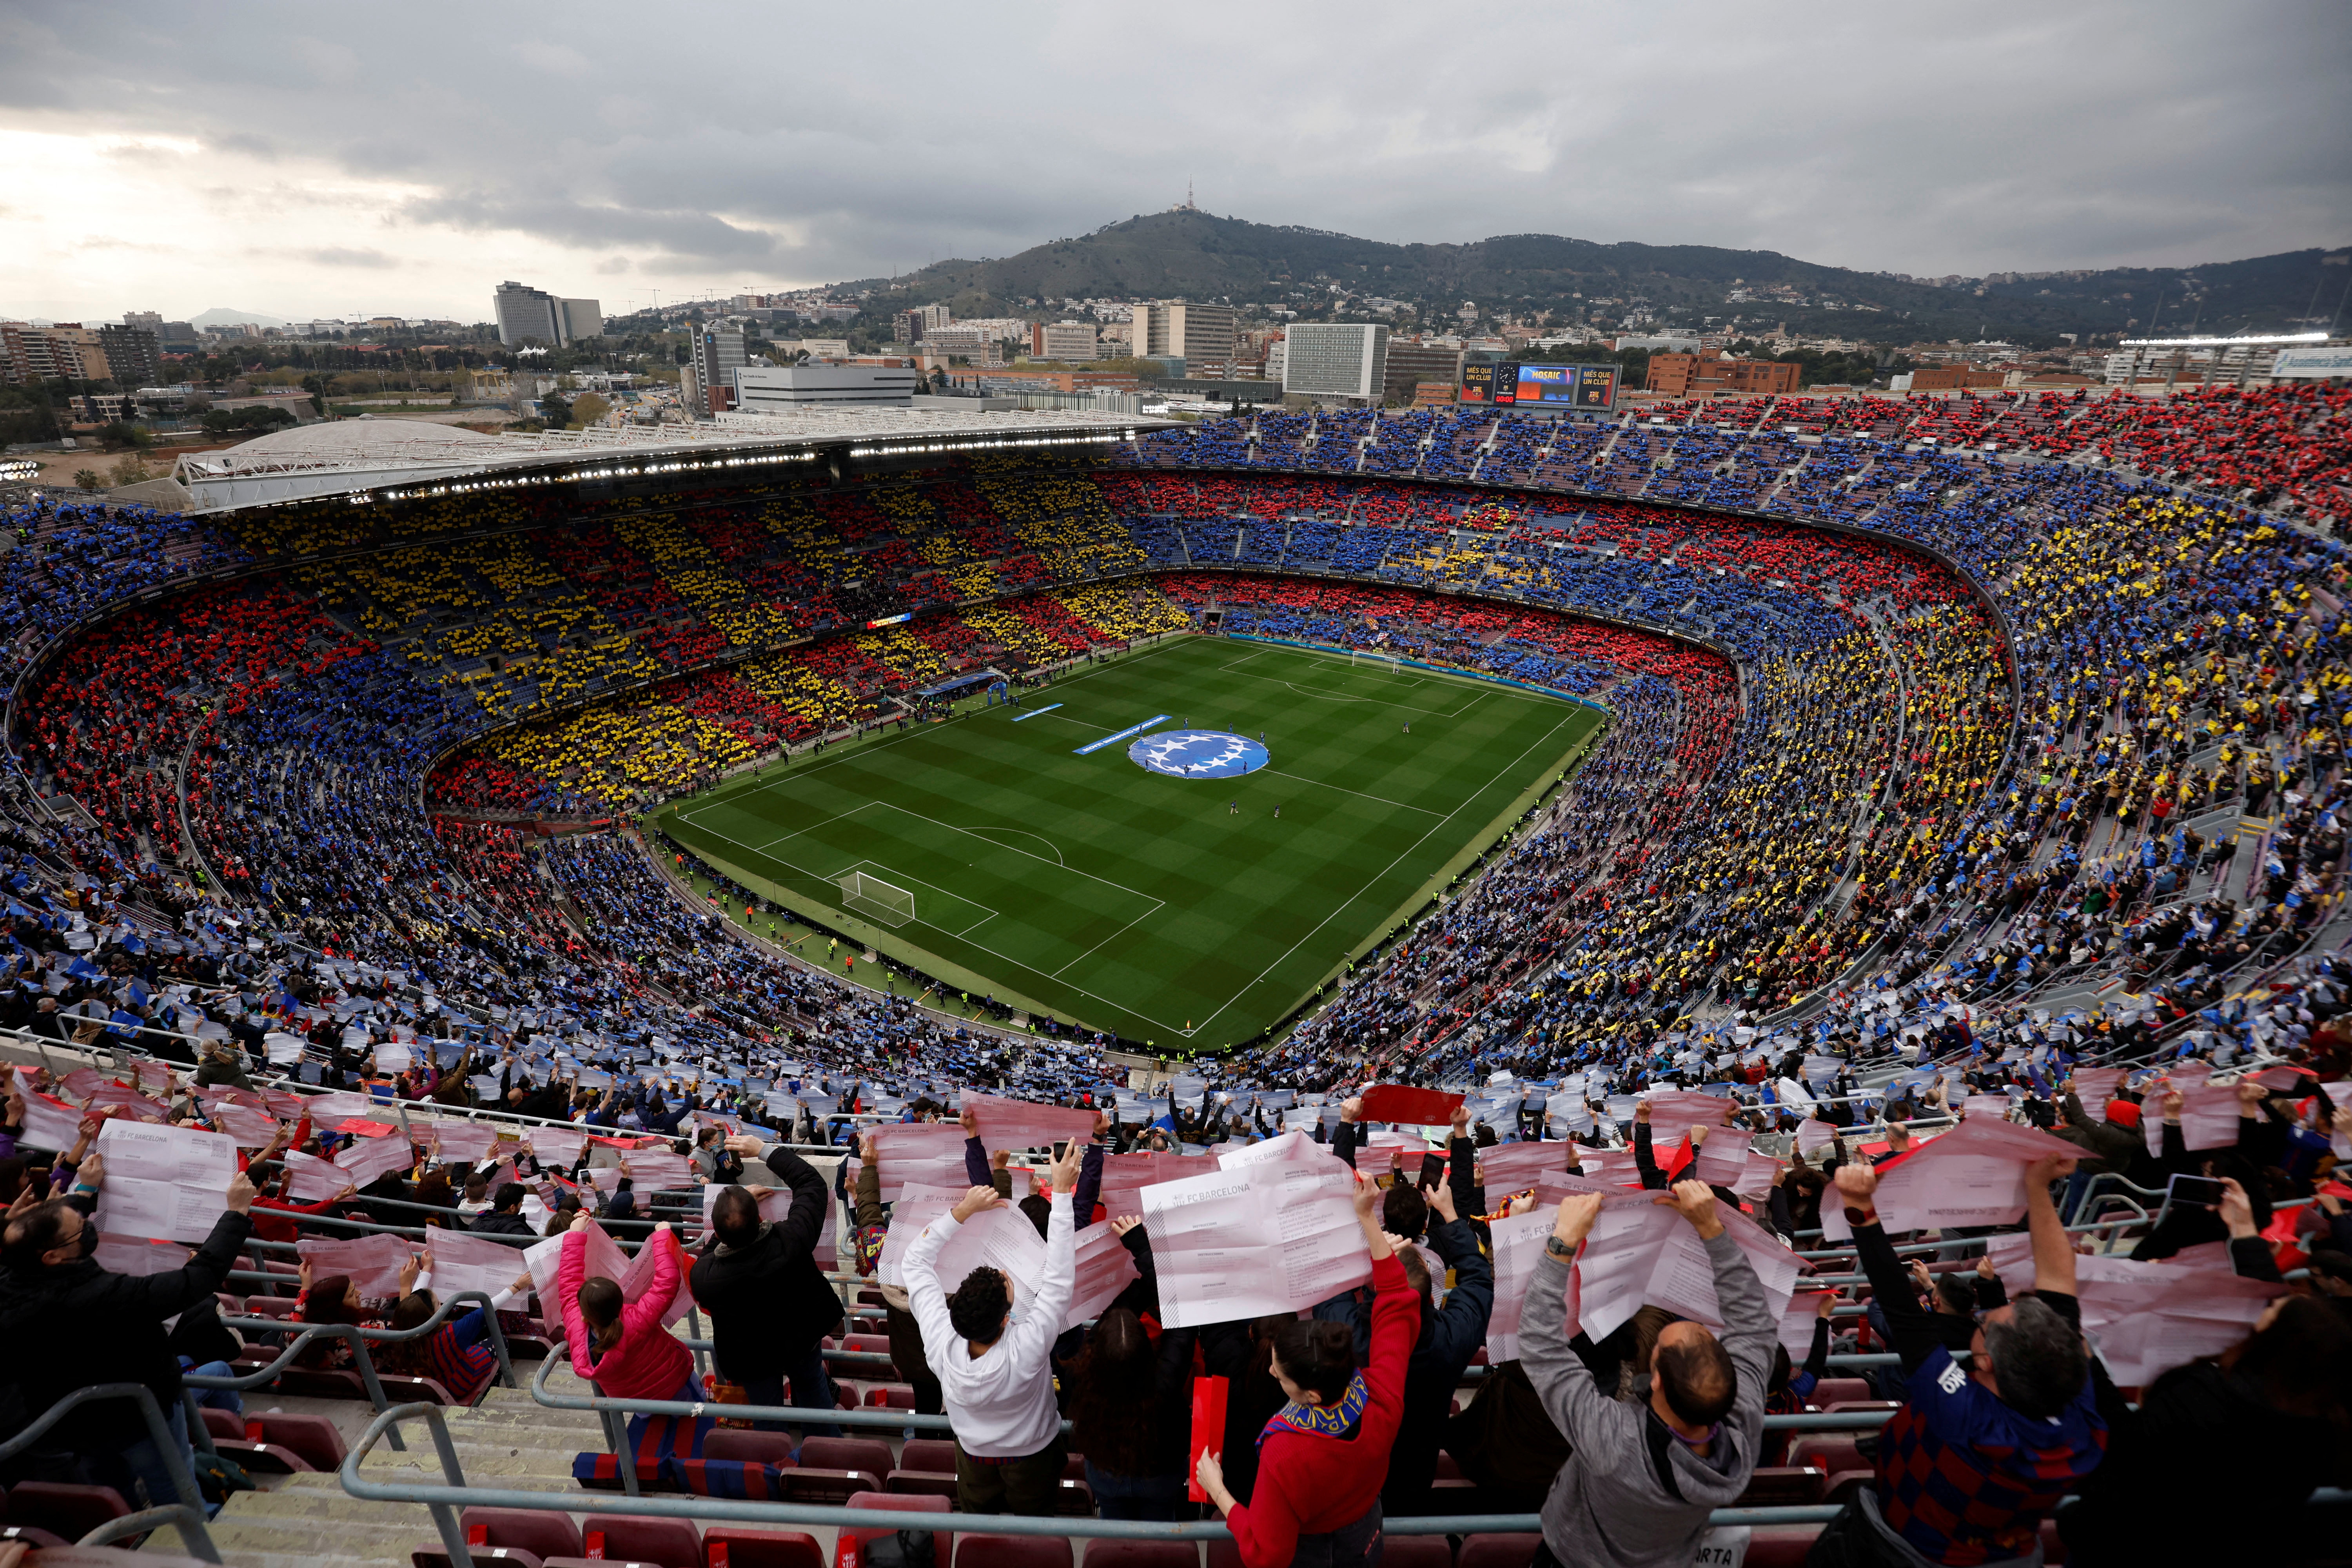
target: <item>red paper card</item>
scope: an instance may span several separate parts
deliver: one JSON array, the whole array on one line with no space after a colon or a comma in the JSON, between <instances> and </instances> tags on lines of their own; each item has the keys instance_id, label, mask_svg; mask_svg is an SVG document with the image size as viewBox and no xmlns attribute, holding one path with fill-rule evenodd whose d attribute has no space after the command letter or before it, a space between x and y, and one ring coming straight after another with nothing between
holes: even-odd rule
<instances>
[{"instance_id":1,"label":"red paper card","mask_svg":"<svg viewBox=\"0 0 2352 1568\"><path fill-rule=\"evenodd\" d=\"M1188 1498L1194 1502L1209 1500L1198 1479L1198 1460L1204 1451L1221 1459L1226 1423L1228 1380L1222 1376L1205 1376L1195 1379L1192 1385L1191 1435L1187 1472Z\"/></svg>"},{"instance_id":2,"label":"red paper card","mask_svg":"<svg viewBox=\"0 0 2352 1568\"><path fill-rule=\"evenodd\" d=\"M1465 1102L1465 1095L1395 1085L1376 1085L1363 1091L1358 1120L1364 1121L1445 1126L1450 1123L1454 1111Z\"/></svg>"}]
</instances>

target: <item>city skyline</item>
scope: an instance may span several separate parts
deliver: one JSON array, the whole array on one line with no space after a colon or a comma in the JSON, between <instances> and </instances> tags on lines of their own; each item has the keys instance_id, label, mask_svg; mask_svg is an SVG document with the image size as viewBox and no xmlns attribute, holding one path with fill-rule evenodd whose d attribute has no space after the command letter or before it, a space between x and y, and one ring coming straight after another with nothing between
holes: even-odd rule
<instances>
[{"instance_id":1,"label":"city skyline","mask_svg":"<svg viewBox=\"0 0 2352 1568\"><path fill-rule=\"evenodd\" d=\"M561 36L427 54L347 13L253 4L192 19L115 4L18 6L0 22L0 151L12 167L0 315L106 321L144 308L180 321L219 307L295 320L375 313L485 321L488 281L519 277L624 315L655 302L900 273L944 258L1001 256L1180 201L1194 178L1203 209L1399 242L1464 241L1517 232L1768 249L1835 266L1924 273L2200 263L2343 242L2352 232L2352 184L2340 155L2352 113L2335 89L2351 33L2338 7L2282 3L2248 7L1991 5L1950 17L1873 18L1867 34L1831 7L1731 12L1685 6L1528 19L1198 5L1139 58L1108 12L911 10L914 55L877 55L856 19L679 8L664 14L674 53L649 46L640 14L593 4L569 12ZM465 38L479 13L425 5L415 37ZM935 53L979 88L945 96L909 89ZM689 80L646 61L695 58Z\"/></svg>"}]
</instances>

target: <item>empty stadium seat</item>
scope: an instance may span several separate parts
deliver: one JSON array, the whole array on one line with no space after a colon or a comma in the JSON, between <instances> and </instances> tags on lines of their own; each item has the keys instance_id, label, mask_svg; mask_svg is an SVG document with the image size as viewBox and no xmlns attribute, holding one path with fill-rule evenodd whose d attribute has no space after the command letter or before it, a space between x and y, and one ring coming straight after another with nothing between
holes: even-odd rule
<instances>
[{"instance_id":1,"label":"empty stadium seat","mask_svg":"<svg viewBox=\"0 0 2352 1568\"><path fill-rule=\"evenodd\" d=\"M9 1525L37 1528L53 1532L68 1542L75 1541L109 1521L134 1511L114 1488L25 1480L8 1489L6 1515Z\"/></svg>"},{"instance_id":2,"label":"empty stadium seat","mask_svg":"<svg viewBox=\"0 0 2352 1568\"><path fill-rule=\"evenodd\" d=\"M857 1492L845 1500L848 1508L898 1510L914 1514L944 1513L954 1511L950 1499L886 1493L877 1490ZM952 1531L938 1531L934 1548L937 1553L936 1568L944 1568L951 1562L956 1543ZM849 1532L861 1543L887 1531L877 1530L860 1530ZM916 1530L936 1529L919 1519L912 1519L902 1528Z\"/></svg>"},{"instance_id":3,"label":"empty stadium seat","mask_svg":"<svg viewBox=\"0 0 2352 1568\"><path fill-rule=\"evenodd\" d=\"M1742 1568L1802 1568L1822 1525L1809 1523L1803 1524L1761 1524L1750 1526L1750 1539Z\"/></svg>"},{"instance_id":4,"label":"empty stadium seat","mask_svg":"<svg viewBox=\"0 0 2352 1568\"><path fill-rule=\"evenodd\" d=\"M701 1568L702 1553L699 1538L693 1523L684 1520L618 1514L589 1513L581 1521L581 1532L586 1554L593 1558L620 1559L660 1564L660 1568Z\"/></svg>"},{"instance_id":5,"label":"empty stadium seat","mask_svg":"<svg viewBox=\"0 0 2352 1568\"><path fill-rule=\"evenodd\" d=\"M1518 1533L1470 1534L1462 1540L1454 1568L1527 1568L1542 1539L1538 1532Z\"/></svg>"},{"instance_id":6,"label":"empty stadium seat","mask_svg":"<svg viewBox=\"0 0 2352 1568\"><path fill-rule=\"evenodd\" d=\"M911 1437L902 1442L898 1467L907 1470L953 1473L955 1469L956 1446L951 1440Z\"/></svg>"},{"instance_id":7,"label":"empty stadium seat","mask_svg":"<svg viewBox=\"0 0 2352 1568\"><path fill-rule=\"evenodd\" d=\"M1876 1397L1876 1390L1867 1379L1849 1377L1825 1377L1818 1381L1808 1401L1814 1409L1826 1410L1835 1402L1873 1400Z\"/></svg>"},{"instance_id":8,"label":"empty stadium seat","mask_svg":"<svg viewBox=\"0 0 2352 1568\"><path fill-rule=\"evenodd\" d=\"M1066 1537L972 1533L963 1536L957 1549L953 1568L1073 1568L1073 1542ZM1187 1566L1138 1562L1130 1568L1187 1568Z\"/></svg>"},{"instance_id":9,"label":"empty stadium seat","mask_svg":"<svg viewBox=\"0 0 2352 1568\"><path fill-rule=\"evenodd\" d=\"M895 1467L888 1444L879 1439L846 1436L839 1437L809 1436L803 1440L798 1455L801 1465L820 1468L863 1471L877 1475L886 1474Z\"/></svg>"},{"instance_id":10,"label":"empty stadium seat","mask_svg":"<svg viewBox=\"0 0 2352 1568\"><path fill-rule=\"evenodd\" d=\"M541 1559L583 1556L584 1551L579 1529L566 1514L534 1510L470 1506L461 1512L459 1523L467 1543L515 1549L530 1552Z\"/></svg>"},{"instance_id":11,"label":"empty stadium seat","mask_svg":"<svg viewBox=\"0 0 2352 1568\"><path fill-rule=\"evenodd\" d=\"M814 1536L799 1531L762 1529L724 1523L709 1526L703 1532L704 1568L826 1568L826 1558Z\"/></svg>"},{"instance_id":12,"label":"empty stadium seat","mask_svg":"<svg viewBox=\"0 0 2352 1568\"><path fill-rule=\"evenodd\" d=\"M1452 1568L1454 1557L1452 1545L1445 1535L1400 1535L1392 1532L1384 1533L1382 1543L1382 1568Z\"/></svg>"}]
</instances>

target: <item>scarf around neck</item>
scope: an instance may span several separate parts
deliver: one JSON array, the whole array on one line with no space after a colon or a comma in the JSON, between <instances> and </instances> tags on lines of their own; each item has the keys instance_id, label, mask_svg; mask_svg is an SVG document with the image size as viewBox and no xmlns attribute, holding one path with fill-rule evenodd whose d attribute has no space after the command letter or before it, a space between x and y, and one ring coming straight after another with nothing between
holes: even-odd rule
<instances>
[{"instance_id":1,"label":"scarf around neck","mask_svg":"<svg viewBox=\"0 0 2352 1568\"><path fill-rule=\"evenodd\" d=\"M1343 1439L1351 1435L1360 1422L1368 1401L1368 1389L1361 1372L1353 1374L1344 1396L1336 1405L1307 1405L1294 1402L1286 1404L1268 1420L1257 1441L1260 1446L1277 1430Z\"/></svg>"}]
</instances>

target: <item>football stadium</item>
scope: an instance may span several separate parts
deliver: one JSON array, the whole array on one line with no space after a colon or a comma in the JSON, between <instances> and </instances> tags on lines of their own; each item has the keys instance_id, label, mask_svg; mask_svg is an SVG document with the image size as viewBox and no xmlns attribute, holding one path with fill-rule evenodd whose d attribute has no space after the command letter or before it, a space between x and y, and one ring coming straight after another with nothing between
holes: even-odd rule
<instances>
[{"instance_id":1,"label":"football stadium","mask_svg":"<svg viewBox=\"0 0 2352 1568\"><path fill-rule=\"evenodd\" d=\"M809 1568L924 1508L981 1563L1067 1568L1069 1547L1175 1568L1250 1543L1244 1458L1269 1418L1260 1500L1320 1405L1244 1403L1316 1352L1303 1309L1373 1286L1369 1372L1331 1375L1400 1381L1414 1312L1449 1346L1405 1394L1388 1552L1418 1568L1525 1563L1562 1451L1528 1380L1642 1376L1658 1443L1732 1445L1640 1517L1790 1564L1868 1505L1914 1546L1945 1516L1881 1471L1964 1474L1988 1525L1938 1562L1993 1562L2145 1500L2092 1484L2118 1386L2161 1408L2183 1360L2289 1333L2324 1358L2345 1331L2309 1283L2346 1279L2323 1192L2347 993L2343 811L2352 394L2339 386L1692 400L1540 416L1505 406L1272 409L1184 423L1092 412L810 411L691 427L499 437L383 419L308 426L181 460L184 511L17 487L0 565L10 765L0 784L13 946L15 1279L152 1278L178 1373L91 1394L78 1296L26 1294L18 1319L66 1349L19 1368L27 1435L83 1456L62 1481L7 1471L12 1537L100 1544L165 1524L235 1563L362 1562L586 1559ZM1153 1426L1183 1436L1194 1365L1233 1367L1235 1432L1201 1510L1084 1388L1043 1448L1003 1447L922 1335L1052 1336L1003 1306L1006 1278L1096 1350L1131 1336ZM1985 1440L1924 1460L1928 1398L2040 1423L2031 1486ZM1941 1312L1988 1313L1999 1394L1949 1360ZM1176 1488L1174 1501L1124 1512L1116 1453ZM946 1306L934 1274L984 1231L989 1252ZM2065 1385L2029 1416L2006 1402L2023 1366ZM2147 1331L2152 1279L2197 1300ZM1333 1155L1396 1183L1361 1204ZM1179 1394L1152 1395L1151 1364L1181 1351Z\"/></svg>"}]
</instances>

